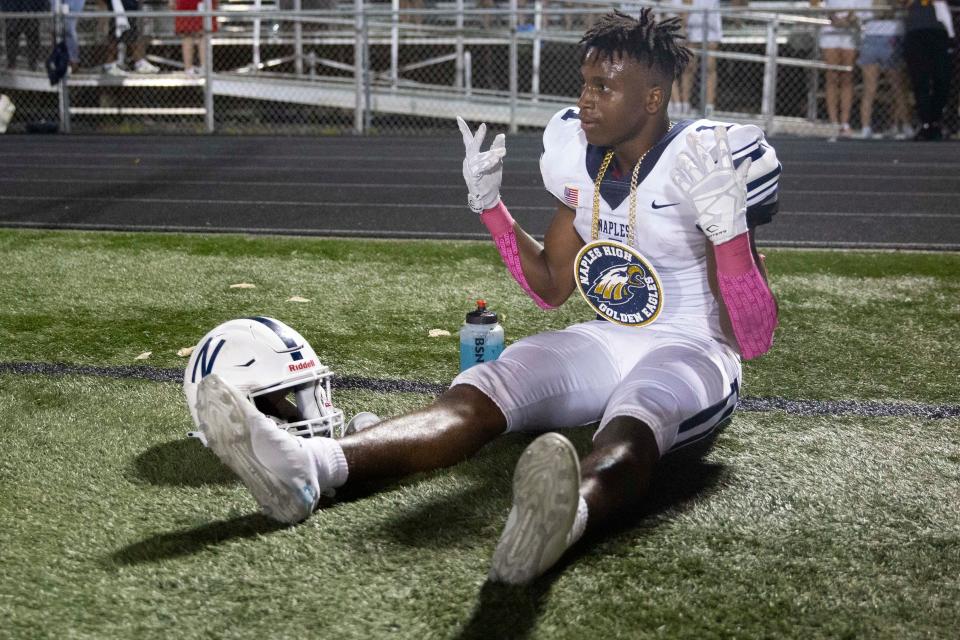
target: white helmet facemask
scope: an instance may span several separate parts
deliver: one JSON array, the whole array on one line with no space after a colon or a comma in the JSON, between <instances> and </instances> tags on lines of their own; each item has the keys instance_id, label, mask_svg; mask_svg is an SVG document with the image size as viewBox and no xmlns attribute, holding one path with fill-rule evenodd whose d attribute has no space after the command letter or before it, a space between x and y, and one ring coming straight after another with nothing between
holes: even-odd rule
<instances>
[{"instance_id":1,"label":"white helmet facemask","mask_svg":"<svg viewBox=\"0 0 960 640\"><path fill-rule=\"evenodd\" d=\"M203 377L215 373L237 389L281 427L294 434L305 437L318 436L341 437L344 426L343 412L332 405L331 386L332 371L320 362L314 350L298 332L278 320L263 316L228 321L218 326L201 339L194 351L184 373L184 390L190 412L195 424L199 425L196 407L197 386Z\"/></svg>"}]
</instances>

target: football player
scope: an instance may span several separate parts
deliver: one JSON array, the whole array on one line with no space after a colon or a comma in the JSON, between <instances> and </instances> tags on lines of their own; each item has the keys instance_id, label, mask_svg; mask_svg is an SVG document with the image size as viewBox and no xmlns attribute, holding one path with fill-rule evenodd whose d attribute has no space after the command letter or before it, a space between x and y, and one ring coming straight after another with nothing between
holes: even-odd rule
<instances>
[{"instance_id":1,"label":"football player","mask_svg":"<svg viewBox=\"0 0 960 640\"><path fill-rule=\"evenodd\" d=\"M591 453L581 460L568 439L552 431L537 437L523 453L514 473L513 504L492 560L490 579L515 584L528 583L546 571L588 530L601 530L632 511L642 501L660 457L708 437L734 412L741 383L741 358L757 358L771 347L778 311L753 241L753 227L769 221L777 207L779 163L759 128L706 120L670 122L667 110L671 87L689 59L676 18L657 23L646 8L637 19L615 11L599 20L583 37L580 71L584 82L577 106L557 112L546 128L541 166L546 189L556 197L556 212L541 246L512 219L499 193L506 146L502 134L483 152L484 124L474 133L459 120L466 152L463 168L470 206L489 229L510 273L537 304L547 309L563 304L577 289L597 313L597 319L516 341L498 359L463 371L433 404L344 438L297 438L276 426L219 376L210 374L198 384L197 409L209 447L242 478L268 515L293 523L311 515L321 492L352 482L413 473L456 464L504 432L541 431L599 423Z\"/></svg>"}]
</instances>

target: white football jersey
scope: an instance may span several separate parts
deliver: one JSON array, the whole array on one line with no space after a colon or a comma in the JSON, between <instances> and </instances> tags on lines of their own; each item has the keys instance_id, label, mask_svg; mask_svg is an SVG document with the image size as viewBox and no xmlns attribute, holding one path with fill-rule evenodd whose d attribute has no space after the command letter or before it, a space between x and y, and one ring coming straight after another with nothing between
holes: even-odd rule
<instances>
[{"instance_id":1,"label":"white football jersey","mask_svg":"<svg viewBox=\"0 0 960 640\"><path fill-rule=\"evenodd\" d=\"M710 151L715 145L713 129L726 126L735 166L748 157L752 159L747 180L747 215L750 228L769 222L777 207L778 183L781 167L774 150L766 143L762 130L754 125L741 125L702 119L680 121L648 152L640 167L636 200L636 229L634 238L627 237L631 175L617 175L615 162L611 163L600 186L599 222L596 239L617 241L636 248L659 274L663 295L663 308L655 324L669 325L725 341L719 322L719 307L709 287L706 264L706 253L709 242L697 226L697 213L691 202L672 181L671 174L679 153L688 150L687 133L696 132L705 148ZM578 108L568 108L557 113L545 129L540 167L546 189L576 212L575 229L585 243L591 242L595 180L607 149L588 144L580 125Z\"/></svg>"}]
</instances>

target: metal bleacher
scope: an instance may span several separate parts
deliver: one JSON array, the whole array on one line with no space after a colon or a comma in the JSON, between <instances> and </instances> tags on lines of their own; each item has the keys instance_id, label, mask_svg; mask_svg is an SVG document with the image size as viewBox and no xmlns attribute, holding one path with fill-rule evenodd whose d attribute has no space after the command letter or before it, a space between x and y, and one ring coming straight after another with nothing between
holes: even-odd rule
<instances>
[{"instance_id":1,"label":"metal bleacher","mask_svg":"<svg viewBox=\"0 0 960 640\"><path fill-rule=\"evenodd\" d=\"M145 0L142 16L150 18L148 58L165 70L159 75L108 76L93 66L72 75L59 85L51 86L42 72L0 70L0 89L60 94L62 129L69 130L70 116L95 113L205 116L208 131L214 131L213 96L324 107L354 112L354 129L362 133L372 113L450 119L458 115L511 127L539 127L560 107L571 104L570 95L557 96L539 90L539 54L545 42L574 44L581 32L563 30L563 8L543 10L543 3L530 1L523 11L534 16L536 29L520 32L517 28L521 13L506 10L476 10L473 1L438 2L422 12L422 20L404 20L395 3L359 5L352 2L333 4L332 0L221 0L217 11L206 13L218 22L218 30L208 40L215 64L201 76L187 76L173 53L180 40L173 30L173 14L163 0ZM725 30L725 43L755 47L755 53L717 53L720 58L742 59L756 65L805 64L815 70L823 63L778 58L777 46L786 43L790 32L814 27L819 19L781 16L778 29L769 30L760 17L752 27ZM198 88L204 93L203 105L79 107L69 104L71 90L92 87L124 87L133 89ZM511 77L508 89L475 87L471 80L471 52L495 47L509 52L510 67L498 71ZM809 118L776 116L765 84L763 97L772 105L765 111L735 114L740 121L755 122L782 133L826 134L827 129ZM94 47L110 14L90 1L80 32L81 46ZM453 81L443 84L412 78L410 71L452 61L458 67ZM367 61L370 47L390 48L389 69L355 68L354 56ZM533 66L532 79L521 88L516 81L518 49ZM422 52L420 58L400 60L399 50ZM322 52L332 49L347 53L337 58L324 56ZM596 2L594 12L610 6Z\"/></svg>"}]
</instances>

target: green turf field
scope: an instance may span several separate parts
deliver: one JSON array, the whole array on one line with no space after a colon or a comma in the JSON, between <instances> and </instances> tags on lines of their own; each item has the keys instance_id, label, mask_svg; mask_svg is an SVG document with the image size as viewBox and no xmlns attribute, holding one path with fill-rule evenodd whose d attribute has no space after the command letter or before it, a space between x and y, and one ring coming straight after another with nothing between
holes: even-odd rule
<instances>
[{"instance_id":1,"label":"green turf field","mask_svg":"<svg viewBox=\"0 0 960 640\"><path fill-rule=\"evenodd\" d=\"M213 456L182 434L192 426L178 384L92 376L25 375L0 372L0 638L453 638L643 638L956 638L960 621L960 420L739 411L706 459L664 463L646 508L625 530L581 546L566 565L527 589L484 584L488 561L509 508L512 466L530 437L506 436L458 467L387 484L374 493L356 491L299 526L286 529L260 516L247 492ZM515 287L488 243L137 235L0 230L4 272L0 282L0 363L53 362L99 366L142 365L168 370L187 364L175 353L224 320L257 313L276 316L301 331L339 375L446 383L457 372L456 328L478 296L502 314L508 341L590 317L586 306L574 300L558 312L542 313ZM772 354L745 365L745 397L796 400L868 400L903 407L960 404L960 254L767 251L782 322ZM335 400L348 414L366 408L386 416L425 403L429 395L334 389ZM571 434L581 453L589 450L590 428ZM451 331L450 338L428 338L434 327ZM243 281L256 288L230 289Z\"/></svg>"}]
</instances>

